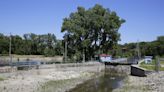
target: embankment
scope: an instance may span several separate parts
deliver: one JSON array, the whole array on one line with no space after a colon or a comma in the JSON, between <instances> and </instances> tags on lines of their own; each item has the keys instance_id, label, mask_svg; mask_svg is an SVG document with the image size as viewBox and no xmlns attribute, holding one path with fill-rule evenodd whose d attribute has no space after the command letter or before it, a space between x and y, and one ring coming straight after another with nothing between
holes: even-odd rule
<instances>
[{"instance_id":1,"label":"embankment","mask_svg":"<svg viewBox=\"0 0 164 92\"><path fill-rule=\"evenodd\" d=\"M63 92L67 90L88 79L98 72L99 72L104 69L104 65L100 63L96 62L87 62L89 63L73 64L55 64L43 66L41 66L41 69L35 70L22 71L18 71L10 73L1 73L0 76L6 77L5 78L5 80L1 81L0 82L0 88L1 92L37 92L42 90L42 91L46 89L46 85L50 83L52 83L52 81L56 81L57 82L55 83L60 85L56 85L56 89L52 91L55 92ZM71 79L76 80L73 82L69 82ZM62 84L68 84L67 86ZM71 85L70 83L71 83L73 84ZM76 81L77 80L79 81Z\"/></svg>"}]
</instances>

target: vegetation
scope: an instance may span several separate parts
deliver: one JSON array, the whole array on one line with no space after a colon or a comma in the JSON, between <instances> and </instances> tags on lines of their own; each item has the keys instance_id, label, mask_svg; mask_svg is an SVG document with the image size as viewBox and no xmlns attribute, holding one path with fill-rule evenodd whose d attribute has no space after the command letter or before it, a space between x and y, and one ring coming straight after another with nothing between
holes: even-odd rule
<instances>
[{"instance_id":1,"label":"vegetation","mask_svg":"<svg viewBox=\"0 0 164 92\"><path fill-rule=\"evenodd\" d=\"M157 40L150 42L139 42L139 45L141 57L146 56L153 56L155 59L155 56L161 56L161 58L164 54L164 36L160 36L156 38L158 39ZM114 50L118 53L116 53L117 56L126 57L137 56L137 43L127 43L123 45L117 45L117 48Z\"/></svg>"},{"instance_id":2,"label":"vegetation","mask_svg":"<svg viewBox=\"0 0 164 92\"><path fill-rule=\"evenodd\" d=\"M153 60L152 63L149 63L147 64L144 62L141 63L140 67L150 70L156 70L156 65L155 67L156 63L156 60ZM164 64L161 60L160 62L160 66L161 65L159 68L160 71L164 71L164 67L162 67ZM161 64L161 62L162 62L162 63Z\"/></svg>"},{"instance_id":3,"label":"vegetation","mask_svg":"<svg viewBox=\"0 0 164 92\"><path fill-rule=\"evenodd\" d=\"M141 65L139 66L148 70L156 70L156 69L155 65ZM160 67L159 69L160 71L164 71L164 67Z\"/></svg>"},{"instance_id":4,"label":"vegetation","mask_svg":"<svg viewBox=\"0 0 164 92\"><path fill-rule=\"evenodd\" d=\"M141 63L141 65L155 65L156 64L155 60L152 60L152 62L147 64L144 62Z\"/></svg>"},{"instance_id":5,"label":"vegetation","mask_svg":"<svg viewBox=\"0 0 164 92\"><path fill-rule=\"evenodd\" d=\"M155 70L155 65L141 65L139 66L148 70Z\"/></svg>"},{"instance_id":6,"label":"vegetation","mask_svg":"<svg viewBox=\"0 0 164 92\"><path fill-rule=\"evenodd\" d=\"M43 55L47 56L62 55L62 51L61 40L57 40L55 35L53 34L49 34L51 33L41 35L37 35L33 33L28 33L30 34L24 34L23 37L21 37L17 35L11 35L11 52L12 54L27 55ZM6 36L1 33L0 34L0 54L4 55L9 53L9 48L10 36Z\"/></svg>"},{"instance_id":7,"label":"vegetation","mask_svg":"<svg viewBox=\"0 0 164 92\"><path fill-rule=\"evenodd\" d=\"M1 77L0 76L0 81L3 81L5 79Z\"/></svg>"},{"instance_id":8,"label":"vegetation","mask_svg":"<svg viewBox=\"0 0 164 92\"><path fill-rule=\"evenodd\" d=\"M108 9L103 8L101 5L96 4L94 7L87 10L83 7L78 7L76 12L71 13L69 17L65 18L64 19L61 32L65 32L64 38L64 42L67 42L68 48L69 58L73 58L76 60L85 60L89 60L95 56L96 55L102 53L107 53L117 45L117 43L120 39L120 35L118 32L118 31L121 26L121 24L125 22L126 21L122 19L113 11L111 11ZM88 55L87 56L87 57L84 56ZM75 59L74 57L75 55Z\"/></svg>"}]
</instances>

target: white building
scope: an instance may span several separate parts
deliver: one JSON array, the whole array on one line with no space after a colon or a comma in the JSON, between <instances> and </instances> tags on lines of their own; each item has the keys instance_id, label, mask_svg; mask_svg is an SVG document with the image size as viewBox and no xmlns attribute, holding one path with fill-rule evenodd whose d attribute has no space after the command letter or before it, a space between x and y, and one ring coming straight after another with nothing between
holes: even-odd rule
<instances>
[{"instance_id":1,"label":"white building","mask_svg":"<svg viewBox=\"0 0 164 92\"><path fill-rule=\"evenodd\" d=\"M151 63L152 63L152 58L154 57L150 56L146 56L145 55L144 60L146 64Z\"/></svg>"},{"instance_id":2,"label":"white building","mask_svg":"<svg viewBox=\"0 0 164 92\"><path fill-rule=\"evenodd\" d=\"M105 54L101 54L100 57L100 61L103 62L111 62L112 60L112 56L110 55Z\"/></svg>"}]
</instances>

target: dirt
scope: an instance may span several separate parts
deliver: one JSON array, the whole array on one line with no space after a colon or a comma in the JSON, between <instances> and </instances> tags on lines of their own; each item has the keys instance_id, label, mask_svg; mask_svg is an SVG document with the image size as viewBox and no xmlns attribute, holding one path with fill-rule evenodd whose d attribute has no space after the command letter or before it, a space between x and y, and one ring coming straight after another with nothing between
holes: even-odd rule
<instances>
[{"instance_id":1,"label":"dirt","mask_svg":"<svg viewBox=\"0 0 164 92\"><path fill-rule=\"evenodd\" d=\"M73 84L66 87L64 85L60 87L58 87L58 91L53 90L55 91L52 92L63 92L69 89L70 88L74 87L75 85L80 83L86 80L92 76L97 72L99 72L104 69L104 65L96 62L88 62L90 63L76 64L55 64L43 66L41 66L41 69L35 70L22 71L18 71L10 73L6 73L0 74L0 76L2 76L6 78L5 80L1 81L0 82L0 91L3 92L38 92L39 88L43 87L46 83L53 81L55 81L68 80L81 78L81 81L78 82L78 81L73 82Z\"/></svg>"},{"instance_id":2,"label":"dirt","mask_svg":"<svg viewBox=\"0 0 164 92\"><path fill-rule=\"evenodd\" d=\"M114 90L113 92L164 92L164 71L159 71L161 72L154 72L150 74L146 77L142 77L132 76L129 75L124 81L125 84L120 88Z\"/></svg>"}]
</instances>

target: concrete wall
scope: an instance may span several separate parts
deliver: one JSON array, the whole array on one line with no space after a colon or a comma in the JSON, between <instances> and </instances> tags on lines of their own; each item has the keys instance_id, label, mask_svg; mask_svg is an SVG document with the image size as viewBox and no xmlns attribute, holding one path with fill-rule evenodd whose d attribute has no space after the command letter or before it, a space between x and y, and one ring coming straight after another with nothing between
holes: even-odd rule
<instances>
[{"instance_id":1,"label":"concrete wall","mask_svg":"<svg viewBox=\"0 0 164 92\"><path fill-rule=\"evenodd\" d=\"M127 74L128 76L131 72L130 71L130 66L128 65L119 65L115 66L111 65L106 65L105 67L105 71L118 73L123 74Z\"/></svg>"},{"instance_id":2,"label":"concrete wall","mask_svg":"<svg viewBox=\"0 0 164 92\"><path fill-rule=\"evenodd\" d=\"M13 72L17 70L17 68L15 67L10 67L6 66L8 67L0 67L0 73L4 73Z\"/></svg>"},{"instance_id":3,"label":"concrete wall","mask_svg":"<svg viewBox=\"0 0 164 92\"><path fill-rule=\"evenodd\" d=\"M131 65L131 75L142 77L146 76L146 70L135 65Z\"/></svg>"}]
</instances>

